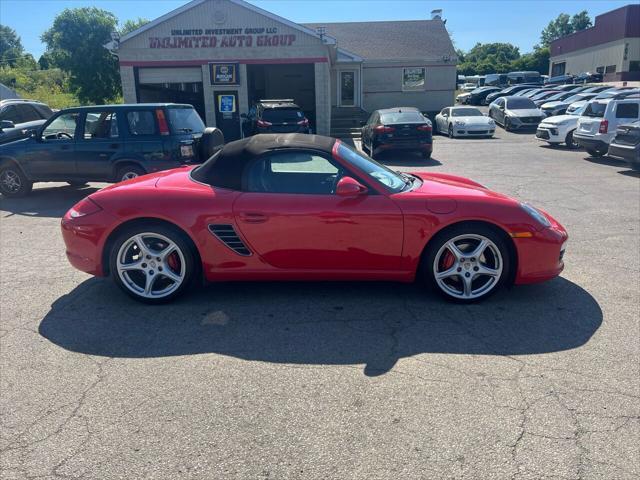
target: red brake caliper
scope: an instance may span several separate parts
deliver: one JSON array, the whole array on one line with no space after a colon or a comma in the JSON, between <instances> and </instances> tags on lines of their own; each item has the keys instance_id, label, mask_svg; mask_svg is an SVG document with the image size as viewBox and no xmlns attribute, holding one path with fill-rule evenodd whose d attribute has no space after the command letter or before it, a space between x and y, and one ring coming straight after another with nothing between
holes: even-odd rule
<instances>
[{"instance_id":1,"label":"red brake caliper","mask_svg":"<svg viewBox=\"0 0 640 480\"><path fill-rule=\"evenodd\" d=\"M445 271L452 267L454 263L455 258L451 252L447 250L441 261L441 271Z\"/></svg>"},{"instance_id":2,"label":"red brake caliper","mask_svg":"<svg viewBox=\"0 0 640 480\"><path fill-rule=\"evenodd\" d=\"M179 272L180 270L179 265L180 261L178 255L174 252L169 255L169 256L167 260L168 266L175 272Z\"/></svg>"}]
</instances>

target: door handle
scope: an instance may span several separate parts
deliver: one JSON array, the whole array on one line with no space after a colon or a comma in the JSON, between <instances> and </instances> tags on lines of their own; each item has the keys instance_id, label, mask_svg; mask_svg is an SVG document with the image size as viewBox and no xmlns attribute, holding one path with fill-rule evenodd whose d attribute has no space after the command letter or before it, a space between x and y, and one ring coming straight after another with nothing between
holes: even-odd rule
<instances>
[{"instance_id":1,"label":"door handle","mask_svg":"<svg viewBox=\"0 0 640 480\"><path fill-rule=\"evenodd\" d=\"M247 223L257 224L266 222L268 220L268 216L262 213L254 212L244 212L239 214L240 219L244 222Z\"/></svg>"},{"instance_id":2,"label":"door handle","mask_svg":"<svg viewBox=\"0 0 640 480\"><path fill-rule=\"evenodd\" d=\"M99 156L99 157L104 158L108 157L108 154L104 153L100 153Z\"/></svg>"}]
</instances>

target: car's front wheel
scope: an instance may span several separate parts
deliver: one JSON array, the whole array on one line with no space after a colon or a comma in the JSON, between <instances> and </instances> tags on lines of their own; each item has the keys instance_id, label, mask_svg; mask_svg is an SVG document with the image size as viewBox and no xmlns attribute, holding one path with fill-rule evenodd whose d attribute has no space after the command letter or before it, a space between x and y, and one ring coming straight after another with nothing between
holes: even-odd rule
<instances>
[{"instance_id":1,"label":"car's front wheel","mask_svg":"<svg viewBox=\"0 0 640 480\"><path fill-rule=\"evenodd\" d=\"M160 225L141 226L130 228L120 233L113 243L110 254L110 272L116 284L136 300L154 304L167 302L181 295L193 281L197 269L196 256L185 235L172 228Z\"/></svg>"},{"instance_id":2,"label":"car's front wheel","mask_svg":"<svg viewBox=\"0 0 640 480\"><path fill-rule=\"evenodd\" d=\"M574 138L573 136L574 130L573 130L569 132L568 133L565 140L565 142L566 146L571 149L576 149L580 147L580 146Z\"/></svg>"},{"instance_id":3,"label":"car's front wheel","mask_svg":"<svg viewBox=\"0 0 640 480\"><path fill-rule=\"evenodd\" d=\"M454 138L454 133L453 126L450 124L448 128L448 134L449 138Z\"/></svg>"},{"instance_id":4,"label":"car's front wheel","mask_svg":"<svg viewBox=\"0 0 640 480\"><path fill-rule=\"evenodd\" d=\"M606 152L601 150L595 149L588 149L586 150L589 155L593 157L600 157L604 156Z\"/></svg>"},{"instance_id":5,"label":"car's front wheel","mask_svg":"<svg viewBox=\"0 0 640 480\"><path fill-rule=\"evenodd\" d=\"M33 184L24 174L21 169L9 163L0 167L0 193L7 197L19 197L27 195L31 192Z\"/></svg>"},{"instance_id":6,"label":"car's front wheel","mask_svg":"<svg viewBox=\"0 0 640 480\"><path fill-rule=\"evenodd\" d=\"M467 303L482 300L496 291L508 278L510 266L508 249L502 237L488 226L478 225L469 226L461 225L444 231L437 235L430 244L430 249L423 258L423 268L432 287L449 300Z\"/></svg>"}]
</instances>

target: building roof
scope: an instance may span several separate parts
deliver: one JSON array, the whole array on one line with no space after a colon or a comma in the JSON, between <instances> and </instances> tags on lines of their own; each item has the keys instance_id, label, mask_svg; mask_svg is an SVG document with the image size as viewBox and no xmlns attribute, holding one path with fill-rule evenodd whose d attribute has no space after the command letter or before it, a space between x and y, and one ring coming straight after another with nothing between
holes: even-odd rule
<instances>
[{"instance_id":1,"label":"building roof","mask_svg":"<svg viewBox=\"0 0 640 480\"><path fill-rule=\"evenodd\" d=\"M326 34L336 39L338 47L355 54L367 60L381 59L388 60L421 59L432 59L442 61L445 56L452 58L456 56L455 50L444 24L441 20L430 20L358 22L324 23L305 23L304 26L315 30L318 27L326 27Z\"/></svg>"}]
</instances>

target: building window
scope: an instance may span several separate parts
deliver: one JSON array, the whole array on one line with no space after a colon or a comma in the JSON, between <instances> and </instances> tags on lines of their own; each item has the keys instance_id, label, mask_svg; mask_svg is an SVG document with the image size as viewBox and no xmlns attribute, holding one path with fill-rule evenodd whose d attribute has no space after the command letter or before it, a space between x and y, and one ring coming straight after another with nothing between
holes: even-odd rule
<instances>
[{"instance_id":1,"label":"building window","mask_svg":"<svg viewBox=\"0 0 640 480\"><path fill-rule=\"evenodd\" d=\"M602 74L604 73L605 69L605 67L604 66L600 66L596 68L596 72Z\"/></svg>"},{"instance_id":2,"label":"building window","mask_svg":"<svg viewBox=\"0 0 640 480\"><path fill-rule=\"evenodd\" d=\"M634 60L635 61L630 61L629 66L629 71L635 72L636 71L640 71L640 61Z\"/></svg>"},{"instance_id":3,"label":"building window","mask_svg":"<svg viewBox=\"0 0 640 480\"><path fill-rule=\"evenodd\" d=\"M563 75L565 74L566 62L563 62L559 63L554 63L552 66L551 76L558 76Z\"/></svg>"},{"instance_id":4,"label":"building window","mask_svg":"<svg viewBox=\"0 0 640 480\"><path fill-rule=\"evenodd\" d=\"M624 51L624 55L623 59L626 60L628 59L629 44L627 43L625 43Z\"/></svg>"},{"instance_id":5,"label":"building window","mask_svg":"<svg viewBox=\"0 0 640 480\"><path fill-rule=\"evenodd\" d=\"M426 76L424 67L403 67L402 89L406 91L410 91L425 90L425 78Z\"/></svg>"},{"instance_id":6,"label":"building window","mask_svg":"<svg viewBox=\"0 0 640 480\"><path fill-rule=\"evenodd\" d=\"M616 65L610 65L606 67L605 73L607 74L611 73L615 73L616 71Z\"/></svg>"}]
</instances>

